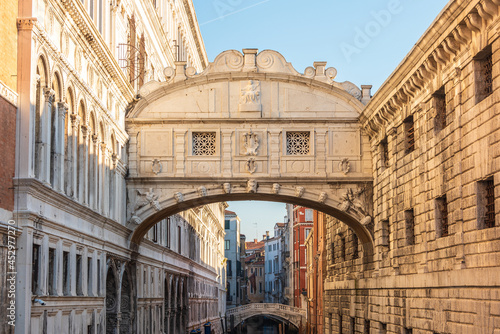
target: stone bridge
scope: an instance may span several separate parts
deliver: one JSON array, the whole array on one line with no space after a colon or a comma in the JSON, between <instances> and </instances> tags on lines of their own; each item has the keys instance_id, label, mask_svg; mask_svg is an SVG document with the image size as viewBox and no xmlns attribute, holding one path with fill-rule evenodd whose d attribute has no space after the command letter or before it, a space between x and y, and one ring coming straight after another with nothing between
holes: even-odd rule
<instances>
[{"instance_id":1,"label":"stone bridge","mask_svg":"<svg viewBox=\"0 0 500 334\"><path fill-rule=\"evenodd\" d=\"M316 62L302 73L297 72L279 52L268 50L244 49L243 53L233 50L222 52L201 74L181 62L176 63L176 68L166 68L165 73L169 79L165 82L149 82L140 89L140 98L127 115L126 126L130 135L129 150L129 175L127 180L128 202L128 226L132 231L130 236L131 248L137 248L146 232L161 219L187 209L214 202L246 200L274 201L306 206L336 217L352 228L363 245L364 257L368 259L373 250L372 197L372 160L367 137L359 123L359 116L370 96L368 86L361 90L351 83L334 81L336 69L326 67L326 62Z\"/></svg>"},{"instance_id":2,"label":"stone bridge","mask_svg":"<svg viewBox=\"0 0 500 334\"><path fill-rule=\"evenodd\" d=\"M228 327L232 329L245 320L254 316L261 315L276 318L292 324L298 328L306 326L306 310L282 304L268 303L253 303L251 304L245 305L230 309L226 311L226 316L229 322ZM230 321L231 316L233 320Z\"/></svg>"}]
</instances>

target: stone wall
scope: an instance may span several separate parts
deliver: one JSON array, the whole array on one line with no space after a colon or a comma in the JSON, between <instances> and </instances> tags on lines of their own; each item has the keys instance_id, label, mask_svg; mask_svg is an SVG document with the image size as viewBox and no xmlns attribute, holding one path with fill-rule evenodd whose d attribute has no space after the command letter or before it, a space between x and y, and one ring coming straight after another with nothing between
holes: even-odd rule
<instances>
[{"instance_id":1,"label":"stone wall","mask_svg":"<svg viewBox=\"0 0 500 334\"><path fill-rule=\"evenodd\" d=\"M493 1L458 1L451 1L415 47L368 104L361 117L365 129L370 137L374 171L374 185L375 261L373 270L362 270L361 261L353 258L355 239L342 222L331 219L329 225L331 242L329 276L326 283L325 318L327 333L353 332L358 333L447 333L491 333L500 328L499 252L500 246L500 163L498 113L500 94L499 64L500 53L498 5Z\"/></svg>"}]
</instances>

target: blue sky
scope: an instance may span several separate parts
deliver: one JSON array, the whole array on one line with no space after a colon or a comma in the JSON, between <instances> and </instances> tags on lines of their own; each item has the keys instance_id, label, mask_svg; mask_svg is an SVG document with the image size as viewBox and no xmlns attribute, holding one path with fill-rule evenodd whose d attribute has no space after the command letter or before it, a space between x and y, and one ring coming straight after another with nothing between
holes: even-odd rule
<instances>
[{"instance_id":1,"label":"blue sky","mask_svg":"<svg viewBox=\"0 0 500 334\"><path fill-rule=\"evenodd\" d=\"M303 0L193 0L209 60L212 61L220 52L230 49L240 50L244 48L273 49L281 53L301 73L315 61L326 61L338 71L336 81L350 81L359 86L363 84L373 85L373 94L402 60L448 2L444 0ZM284 204L259 202L231 202L229 209L238 213L242 221L242 233L247 234L247 241L255 238L257 224L257 235L261 237L265 230L271 230L276 222L282 222L285 214Z\"/></svg>"}]
</instances>

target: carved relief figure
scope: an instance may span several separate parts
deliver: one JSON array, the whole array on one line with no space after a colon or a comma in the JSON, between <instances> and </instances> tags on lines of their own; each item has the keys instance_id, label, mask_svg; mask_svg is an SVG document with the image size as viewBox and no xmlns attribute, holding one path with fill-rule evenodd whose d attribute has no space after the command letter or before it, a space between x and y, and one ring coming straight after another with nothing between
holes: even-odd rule
<instances>
[{"instance_id":1,"label":"carved relief figure","mask_svg":"<svg viewBox=\"0 0 500 334\"><path fill-rule=\"evenodd\" d=\"M272 187L272 191L274 194L278 194L280 190L281 186L280 184L276 183L274 183Z\"/></svg>"},{"instance_id":2,"label":"carved relief figure","mask_svg":"<svg viewBox=\"0 0 500 334\"><path fill-rule=\"evenodd\" d=\"M162 164L158 159L154 159L152 162L152 167L151 165L152 171L155 175L158 175L162 170Z\"/></svg>"},{"instance_id":3,"label":"carved relief figure","mask_svg":"<svg viewBox=\"0 0 500 334\"><path fill-rule=\"evenodd\" d=\"M229 183L224 183L223 185L223 189L226 194L232 193L231 192L231 184Z\"/></svg>"},{"instance_id":4,"label":"carved relief figure","mask_svg":"<svg viewBox=\"0 0 500 334\"><path fill-rule=\"evenodd\" d=\"M202 197L208 196L207 195L208 193L206 187L202 186L198 187L197 191L199 196Z\"/></svg>"},{"instance_id":5,"label":"carved relief figure","mask_svg":"<svg viewBox=\"0 0 500 334\"><path fill-rule=\"evenodd\" d=\"M347 211L352 207L353 207L365 215L367 215L364 205L360 199L360 196L364 193L364 189L359 188L361 189L354 190L350 187L344 194L342 197L343 201L342 205L341 206L341 210L346 211Z\"/></svg>"},{"instance_id":6,"label":"carved relief figure","mask_svg":"<svg viewBox=\"0 0 500 334\"><path fill-rule=\"evenodd\" d=\"M249 180L247 183L247 193L256 193L257 191L257 187L258 185L256 181L254 180Z\"/></svg>"},{"instance_id":7,"label":"carved relief figure","mask_svg":"<svg viewBox=\"0 0 500 334\"><path fill-rule=\"evenodd\" d=\"M339 163L339 170L343 172L346 176L349 172L351 167L350 165L350 162L348 158L343 158Z\"/></svg>"},{"instance_id":8,"label":"carved relief figure","mask_svg":"<svg viewBox=\"0 0 500 334\"><path fill-rule=\"evenodd\" d=\"M178 192L177 191L174 195L174 198L178 204L179 203L182 202L184 200L183 195L182 193Z\"/></svg>"},{"instance_id":9,"label":"carved relief figure","mask_svg":"<svg viewBox=\"0 0 500 334\"><path fill-rule=\"evenodd\" d=\"M326 200L328 196L326 192L322 192L319 197L318 200L320 203L324 203Z\"/></svg>"},{"instance_id":10,"label":"carved relief figure","mask_svg":"<svg viewBox=\"0 0 500 334\"><path fill-rule=\"evenodd\" d=\"M305 188L303 187L296 187L295 190L295 196L298 197L302 197L305 191Z\"/></svg>"},{"instance_id":11,"label":"carved relief figure","mask_svg":"<svg viewBox=\"0 0 500 334\"><path fill-rule=\"evenodd\" d=\"M249 80L247 84L244 88L242 88L240 96L240 103L243 104L259 104L260 102L260 97L259 84L254 82L253 80Z\"/></svg>"},{"instance_id":12,"label":"carved relief figure","mask_svg":"<svg viewBox=\"0 0 500 334\"><path fill-rule=\"evenodd\" d=\"M148 204L149 204L158 212L161 208L157 199L158 199L158 195L154 193L153 189L151 188L150 187L148 192L141 192L140 190L136 190L138 196L137 197L136 202L134 208L134 212L136 212L143 207Z\"/></svg>"},{"instance_id":13,"label":"carved relief figure","mask_svg":"<svg viewBox=\"0 0 500 334\"><path fill-rule=\"evenodd\" d=\"M257 154L257 150L259 147L260 142L259 141L258 135L250 131L249 133L245 133L243 136L244 142L244 146L246 150L245 155L249 155L256 156Z\"/></svg>"}]
</instances>

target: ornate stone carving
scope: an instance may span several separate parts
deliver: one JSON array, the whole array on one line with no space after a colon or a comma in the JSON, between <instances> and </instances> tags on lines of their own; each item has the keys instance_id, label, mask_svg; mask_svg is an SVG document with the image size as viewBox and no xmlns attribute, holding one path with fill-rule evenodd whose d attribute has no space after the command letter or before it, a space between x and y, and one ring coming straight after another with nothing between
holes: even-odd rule
<instances>
[{"instance_id":1,"label":"ornate stone carving","mask_svg":"<svg viewBox=\"0 0 500 334\"><path fill-rule=\"evenodd\" d=\"M347 81L343 82L342 81L341 85L347 93L348 93L354 97L359 100L361 100L362 96L362 92L361 91L356 85L351 82Z\"/></svg>"},{"instance_id":2,"label":"ornate stone carving","mask_svg":"<svg viewBox=\"0 0 500 334\"><path fill-rule=\"evenodd\" d=\"M362 214L366 216L367 214L366 210L364 205L360 199L361 195L364 193L364 189L359 188L361 189L354 190L350 188L346 190L346 191L342 196L343 202L341 205L341 210L347 212L350 208L354 208L361 212Z\"/></svg>"},{"instance_id":3,"label":"ornate stone carving","mask_svg":"<svg viewBox=\"0 0 500 334\"><path fill-rule=\"evenodd\" d=\"M154 159L152 162L151 168L153 173L156 175L157 175L162 172L162 168L163 168L162 164L158 159Z\"/></svg>"},{"instance_id":4,"label":"ornate stone carving","mask_svg":"<svg viewBox=\"0 0 500 334\"><path fill-rule=\"evenodd\" d=\"M223 189L226 194L232 193L231 192L231 184L229 183L224 183L223 185Z\"/></svg>"},{"instance_id":5,"label":"ornate stone carving","mask_svg":"<svg viewBox=\"0 0 500 334\"><path fill-rule=\"evenodd\" d=\"M272 187L272 191L274 194L278 194L280 192L281 186L280 184L276 183L274 183Z\"/></svg>"},{"instance_id":6,"label":"ornate stone carving","mask_svg":"<svg viewBox=\"0 0 500 334\"><path fill-rule=\"evenodd\" d=\"M174 195L174 199L175 199L177 203L183 202L184 200L183 194L180 192L176 192Z\"/></svg>"},{"instance_id":7,"label":"ornate stone carving","mask_svg":"<svg viewBox=\"0 0 500 334\"><path fill-rule=\"evenodd\" d=\"M349 172L351 167L350 165L350 162L348 158L343 158L339 163L339 170L343 172L346 176Z\"/></svg>"},{"instance_id":8,"label":"ornate stone carving","mask_svg":"<svg viewBox=\"0 0 500 334\"><path fill-rule=\"evenodd\" d=\"M305 188L300 186L295 188L295 196L298 197L302 197L305 192Z\"/></svg>"},{"instance_id":9,"label":"ornate stone carving","mask_svg":"<svg viewBox=\"0 0 500 334\"><path fill-rule=\"evenodd\" d=\"M204 197L208 195L208 193L206 187L202 186L199 186L197 190L198 194L200 197Z\"/></svg>"},{"instance_id":10,"label":"ornate stone carving","mask_svg":"<svg viewBox=\"0 0 500 334\"><path fill-rule=\"evenodd\" d=\"M148 204L152 206L156 211L160 211L162 209L161 208L157 199L158 199L158 195L154 193L153 188L149 188L149 191L145 192L139 191L141 190L136 190L137 194L136 202L134 208L134 212L136 212L140 209Z\"/></svg>"},{"instance_id":11,"label":"ornate stone carving","mask_svg":"<svg viewBox=\"0 0 500 334\"><path fill-rule=\"evenodd\" d=\"M318 202L323 203L325 202L328 197L328 194L325 192L323 192L319 195Z\"/></svg>"},{"instance_id":12,"label":"ornate stone carving","mask_svg":"<svg viewBox=\"0 0 500 334\"><path fill-rule=\"evenodd\" d=\"M193 151L193 155L198 156L211 156L215 155L216 151L216 132L192 132Z\"/></svg>"},{"instance_id":13,"label":"ornate stone carving","mask_svg":"<svg viewBox=\"0 0 500 334\"><path fill-rule=\"evenodd\" d=\"M243 137L244 142L244 146L246 150L245 155L250 155L255 156L257 155L257 151L259 147L260 143L260 142L258 137L259 136L251 131L244 134Z\"/></svg>"},{"instance_id":14,"label":"ornate stone carving","mask_svg":"<svg viewBox=\"0 0 500 334\"><path fill-rule=\"evenodd\" d=\"M253 180L248 180L247 184L247 188L246 189L247 193L256 193L257 191L258 184L257 181Z\"/></svg>"},{"instance_id":15,"label":"ornate stone carving","mask_svg":"<svg viewBox=\"0 0 500 334\"><path fill-rule=\"evenodd\" d=\"M246 161L245 166L246 171L250 173L251 174L255 173L257 166L256 167L256 162L254 158L250 158Z\"/></svg>"},{"instance_id":16,"label":"ornate stone carving","mask_svg":"<svg viewBox=\"0 0 500 334\"><path fill-rule=\"evenodd\" d=\"M239 111L244 112L261 111L260 92L260 84L258 81L250 80L246 82L246 84L242 82L242 87L240 92Z\"/></svg>"}]
</instances>

